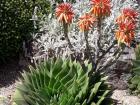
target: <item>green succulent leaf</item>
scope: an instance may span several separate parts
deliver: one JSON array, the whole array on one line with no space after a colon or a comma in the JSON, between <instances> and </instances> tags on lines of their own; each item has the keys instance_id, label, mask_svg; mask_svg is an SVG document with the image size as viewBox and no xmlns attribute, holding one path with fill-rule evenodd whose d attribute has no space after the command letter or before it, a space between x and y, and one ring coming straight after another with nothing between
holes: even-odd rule
<instances>
[{"instance_id":1,"label":"green succulent leaf","mask_svg":"<svg viewBox=\"0 0 140 105\"><path fill-rule=\"evenodd\" d=\"M140 81L140 76L135 75L131 80L132 83L134 84L138 84Z\"/></svg>"}]
</instances>

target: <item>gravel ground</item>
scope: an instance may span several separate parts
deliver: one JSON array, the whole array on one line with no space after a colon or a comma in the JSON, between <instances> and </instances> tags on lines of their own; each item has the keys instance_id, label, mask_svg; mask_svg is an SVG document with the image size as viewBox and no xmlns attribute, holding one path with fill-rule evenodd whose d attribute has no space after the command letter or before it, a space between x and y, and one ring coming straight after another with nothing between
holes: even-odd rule
<instances>
[{"instance_id":1,"label":"gravel ground","mask_svg":"<svg viewBox=\"0 0 140 105\"><path fill-rule=\"evenodd\" d=\"M25 67L23 65L19 64L18 60L15 60L11 62L4 65L1 65L0 68L0 105L12 105L10 104L11 102L11 96L13 95L15 88L15 83L18 79L19 78L22 71Z\"/></svg>"},{"instance_id":2,"label":"gravel ground","mask_svg":"<svg viewBox=\"0 0 140 105\"><path fill-rule=\"evenodd\" d=\"M8 86L2 87L0 91L0 98L1 96L0 101L0 105L11 105L11 98L14 92L15 88L15 83L12 84Z\"/></svg>"}]
</instances>

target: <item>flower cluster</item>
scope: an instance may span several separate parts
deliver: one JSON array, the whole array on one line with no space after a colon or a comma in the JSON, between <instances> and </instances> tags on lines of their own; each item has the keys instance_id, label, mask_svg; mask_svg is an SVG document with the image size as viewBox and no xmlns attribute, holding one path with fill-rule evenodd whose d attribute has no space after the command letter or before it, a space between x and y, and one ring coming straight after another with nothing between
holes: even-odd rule
<instances>
[{"instance_id":1,"label":"flower cluster","mask_svg":"<svg viewBox=\"0 0 140 105\"><path fill-rule=\"evenodd\" d=\"M110 0L91 0L92 8L91 7L90 13L91 13L98 17L102 17L109 16L111 12L110 8L111 10Z\"/></svg>"},{"instance_id":2,"label":"flower cluster","mask_svg":"<svg viewBox=\"0 0 140 105\"><path fill-rule=\"evenodd\" d=\"M130 8L127 8L123 9L122 13L116 20L117 25L118 23L119 29L116 31L115 36L119 43L121 42L126 44L126 45L130 46L131 41L134 39L136 26L136 19L138 15L138 13L134 10Z\"/></svg>"},{"instance_id":3,"label":"flower cluster","mask_svg":"<svg viewBox=\"0 0 140 105\"><path fill-rule=\"evenodd\" d=\"M90 11L88 12L90 13L87 13L80 17L79 20L78 24L81 31L88 31L93 25L93 24L97 19L95 18L101 18L109 15L111 11L110 10L110 6L111 8L110 4L110 0L91 0L91 3L92 7Z\"/></svg>"},{"instance_id":4,"label":"flower cluster","mask_svg":"<svg viewBox=\"0 0 140 105\"><path fill-rule=\"evenodd\" d=\"M126 9L123 9L121 14L116 20L117 25L118 23L119 29L115 31L115 36L119 43L121 42L124 43L129 46L132 40L134 39L136 26L136 18L138 17L138 13L133 9L129 8L124 8ZM79 18L78 25L80 30L84 32L90 30L92 27L94 22L100 18L103 18L110 15L111 11L111 5L110 0L91 0L91 4L92 6L90 11ZM71 23L74 16L74 13L72 9L72 5L69 3L60 3L56 9L56 16L58 19L58 21L64 23L69 24Z\"/></svg>"},{"instance_id":5,"label":"flower cluster","mask_svg":"<svg viewBox=\"0 0 140 105\"><path fill-rule=\"evenodd\" d=\"M94 21L95 23L96 18L101 18L109 15L111 11L110 10L111 6L110 5L110 0L91 0L91 3L92 7L90 11L88 12L90 13L85 13L84 15L79 18L79 20L78 25L81 31L86 31L90 30L93 25ZM72 7L70 3L61 3L61 5L60 3L56 9L56 16L59 22L61 22L69 24L71 23L74 16L74 11L73 13Z\"/></svg>"},{"instance_id":6,"label":"flower cluster","mask_svg":"<svg viewBox=\"0 0 140 105\"><path fill-rule=\"evenodd\" d=\"M59 22L63 22L69 24L71 23L74 16L74 13L72 9L72 5L69 3L62 3L59 5L58 6L56 9L56 17L57 17Z\"/></svg>"},{"instance_id":7,"label":"flower cluster","mask_svg":"<svg viewBox=\"0 0 140 105\"><path fill-rule=\"evenodd\" d=\"M78 25L81 31L86 31L91 29L93 25L93 24L96 20L96 18L95 18L91 15L89 13L85 13L84 15L79 18L79 20Z\"/></svg>"}]
</instances>

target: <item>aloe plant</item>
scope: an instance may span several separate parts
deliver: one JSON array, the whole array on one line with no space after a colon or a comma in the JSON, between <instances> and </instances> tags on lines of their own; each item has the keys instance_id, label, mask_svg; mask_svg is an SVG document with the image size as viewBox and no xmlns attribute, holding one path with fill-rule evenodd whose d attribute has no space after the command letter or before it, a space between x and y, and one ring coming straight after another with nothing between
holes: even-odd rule
<instances>
[{"instance_id":1,"label":"aloe plant","mask_svg":"<svg viewBox=\"0 0 140 105\"><path fill-rule=\"evenodd\" d=\"M133 67L132 71L133 75L129 82L130 83L129 88L130 86L130 90L132 90L132 93L136 94L140 94L140 45L138 45L135 51L136 55L136 58L137 59L133 60Z\"/></svg>"},{"instance_id":2,"label":"aloe plant","mask_svg":"<svg viewBox=\"0 0 140 105\"><path fill-rule=\"evenodd\" d=\"M111 102L109 97L106 96L108 96L110 92L108 84L106 82L107 77L103 76L103 74L98 72L99 73L90 73L92 67L93 66L86 61L84 65L84 69L79 63L75 61L58 59L59 60L53 61L55 60L49 60L37 66L36 68L30 67L30 72L23 72L22 77L18 83L17 86L13 99L14 101L13 105L111 105L110 101Z\"/></svg>"}]
</instances>

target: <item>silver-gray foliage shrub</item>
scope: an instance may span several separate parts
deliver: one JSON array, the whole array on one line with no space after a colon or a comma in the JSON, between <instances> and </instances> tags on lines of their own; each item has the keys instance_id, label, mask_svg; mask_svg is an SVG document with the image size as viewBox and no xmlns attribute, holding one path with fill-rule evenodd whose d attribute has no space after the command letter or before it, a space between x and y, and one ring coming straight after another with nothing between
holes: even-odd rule
<instances>
[{"instance_id":1,"label":"silver-gray foliage shrub","mask_svg":"<svg viewBox=\"0 0 140 105\"><path fill-rule=\"evenodd\" d=\"M56 16L49 15L45 20L40 22L41 23L40 32L35 35L34 40L35 38L34 44L34 48L35 50L34 55L34 59L38 59L42 57L42 58L51 56L60 57L67 57L72 53L73 53L69 48L67 43L63 36L63 29L61 25L57 20L55 17ZM113 43L115 39L114 35L114 31L118 28L117 27L115 24L115 18L120 15L122 9L128 7L130 7L136 9L138 13L140 10L140 9L136 1L134 0L112 0L111 2L112 4L111 15L105 19L103 23L102 24L102 37L103 39L101 43L104 45L103 49L105 49ZM84 56L83 52L85 51L86 45L83 33L79 31L77 24L78 18L82 15L90 10L90 5L89 0L83 0L81 1L77 1L73 6L75 14L75 17L72 24L70 25L69 30L69 38L71 42L74 47L74 53L79 54L81 54L82 58ZM90 31L88 35L89 35L88 41L94 52L96 36L97 34L96 27L93 27L93 30ZM138 36L140 26L138 25L139 26L137 31L136 32L136 36Z\"/></svg>"}]
</instances>

